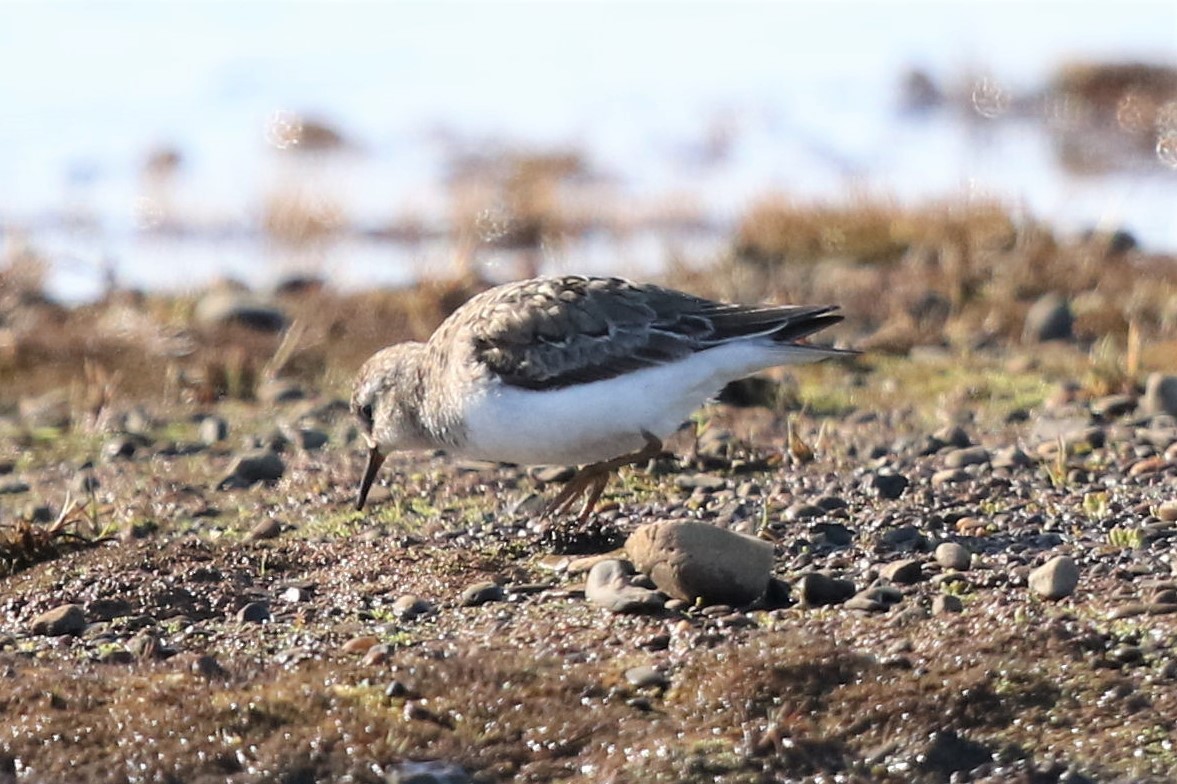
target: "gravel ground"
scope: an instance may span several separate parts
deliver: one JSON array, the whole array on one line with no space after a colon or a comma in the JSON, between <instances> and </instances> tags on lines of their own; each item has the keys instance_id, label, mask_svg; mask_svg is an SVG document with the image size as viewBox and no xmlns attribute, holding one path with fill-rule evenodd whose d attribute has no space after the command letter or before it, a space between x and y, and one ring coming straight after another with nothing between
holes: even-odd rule
<instances>
[{"instance_id":1,"label":"gravel ground","mask_svg":"<svg viewBox=\"0 0 1177 784\"><path fill-rule=\"evenodd\" d=\"M1086 351L1062 342L1050 348L955 355L940 351L819 366L729 390L724 399L765 405L709 407L669 442L667 454L614 480L591 524L542 527L536 514L568 471L461 463L440 454L392 456L363 514L350 508L364 457L344 403L347 375L319 368L260 381L256 400L202 398L199 380L165 395L134 393L136 378L122 381L123 393L89 400L101 377L66 396L25 394L0 423L0 524L4 535L0 604L0 781L820 782L1162 782L1177 779L1173 718L1177 713L1177 575L1170 545L1177 532L1177 423L1155 382L1093 393ZM649 575L622 576L644 598L620 613L585 595L591 569L603 559L626 560L625 538L645 523L698 520L771 543L771 584L762 598L740 607L685 601L662 594Z\"/></svg>"}]
</instances>

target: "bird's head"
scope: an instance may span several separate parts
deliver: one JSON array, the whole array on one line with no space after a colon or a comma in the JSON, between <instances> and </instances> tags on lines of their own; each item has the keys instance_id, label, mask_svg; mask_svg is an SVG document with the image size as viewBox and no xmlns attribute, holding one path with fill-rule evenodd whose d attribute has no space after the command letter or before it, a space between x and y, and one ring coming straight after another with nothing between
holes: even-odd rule
<instances>
[{"instance_id":1,"label":"bird's head","mask_svg":"<svg viewBox=\"0 0 1177 784\"><path fill-rule=\"evenodd\" d=\"M404 404L410 388L417 383L419 355L423 347L421 343L403 343L380 350L366 361L357 375L351 401L351 411L358 421L361 433L369 449L369 456L355 508L362 509L376 475L388 454L398 449L413 448L419 439Z\"/></svg>"}]
</instances>

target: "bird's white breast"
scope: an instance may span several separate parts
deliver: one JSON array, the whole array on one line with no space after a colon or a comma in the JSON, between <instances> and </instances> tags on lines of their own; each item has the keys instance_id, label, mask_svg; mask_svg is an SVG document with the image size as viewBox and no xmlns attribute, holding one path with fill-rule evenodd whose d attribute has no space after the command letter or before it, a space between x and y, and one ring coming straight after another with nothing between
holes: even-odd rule
<instances>
[{"instance_id":1,"label":"bird's white breast","mask_svg":"<svg viewBox=\"0 0 1177 784\"><path fill-rule=\"evenodd\" d=\"M608 459L640 449L645 443L642 430L663 439L675 431L689 415L731 380L770 366L811 359L802 351L792 352L785 346L746 341L716 347L668 364L641 369L610 379L545 391L533 391L492 383L469 400L465 408L466 442L460 452L476 458L523 464L584 464Z\"/></svg>"}]
</instances>

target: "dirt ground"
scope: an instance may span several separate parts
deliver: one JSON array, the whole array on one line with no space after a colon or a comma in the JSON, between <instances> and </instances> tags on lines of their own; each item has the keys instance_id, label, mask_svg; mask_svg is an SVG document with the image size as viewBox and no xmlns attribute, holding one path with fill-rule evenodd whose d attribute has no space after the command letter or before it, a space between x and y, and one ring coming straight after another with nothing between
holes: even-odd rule
<instances>
[{"instance_id":1,"label":"dirt ground","mask_svg":"<svg viewBox=\"0 0 1177 784\"><path fill-rule=\"evenodd\" d=\"M352 373L374 348L428 331L483 283L470 279L346 297L316 286L285 292L275 302L284 322L200 323L198 300L115 293L98 303L68 310L45 300L11 269L0 283L0 674L0 780L46 782L379 781L570 782L1163 782L1177 779L1177 561L1177 421L1151 408L1145 378L1172 366L1172 323L1163 309L1173 286L1172 259L1108 257L1092 268L1089 247L1068 249L1030 233L1002 246L1026 259L1067 256L1074 266L1001 267L992 255L941 256L778 268L763 243L750 264L679 275L672 282L700 293L842 302L850 317L832 338L868 349L863 356L741 384L682 428L659 459L615 478L591 526L557 540L537 533L537 511L558 486L559 472L460 462L440 454L392 456L364 513L351 508L365 457L346 403ZM637 525L663 519L697 519L760 536L775 545L775 591L749 608L670 603L658 612L619 615L585 600L584 582L594 554L614 549ZM1043 345L1021 328L1041 292L1059 289L1077 305L1072 335ZM1062 555L1077 566L1078 584L1052 600L1035 588L1041 566ZM965 547L961 564L944 543Z\"/></svg>"}]
</instances>

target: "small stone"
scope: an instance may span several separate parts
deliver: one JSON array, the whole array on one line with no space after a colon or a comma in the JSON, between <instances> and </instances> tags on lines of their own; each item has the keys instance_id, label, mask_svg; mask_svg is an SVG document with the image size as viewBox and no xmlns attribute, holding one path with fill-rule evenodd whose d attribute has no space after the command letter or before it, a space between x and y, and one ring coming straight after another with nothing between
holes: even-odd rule
<instances>
[{"instance_id":1,"label":"small stone","mask_svg":"<svg viewBox=\"0 0 1177 784\"><path fill-rule=\"evenodd\" d=\"M933 438L945 445L955 447L959 449L965 448L971 446L972 442L964 428L959 425L949 425L938 430L933 434Z\"/></svg>"},{"instance_id":2,"label":"small stone","mask_svg":"<svg viewBox=\"0 0 1177 784\"><path fill-rule=\"evenodd\" d=\"M203 326L220 326L235 323L263 332L277 332L284 328L287 322L285 314L279 309L262 301L249 293L231 289L218 289L205 294L198 302L193 312L194 321Z\"/></svg>"},{"instance_id":3,"label":"small stone","mask_svg":"<svg viewBox=\"0 0 1177 784\"><path fill-rule=\"evenodd\" d=\"M30 625L33 634L49 636L78 635L85 629L86 619L82 607L76 604L65 604L47 611L34 618Z\"/></svg>"},{"instance_id":4,"label":"small stone","mask_svg":"<svg viewBox=\"0 0 1177 784\"><path fill-rule=\"evenodd\" d=\"M307 396L305 389L296 382L288 379L273 379L260 384L256 391L257 400L264 404L284 403L304 400Z\"/></svg>"},{"instance_id":5,"label":"small stone","mask_svg":"<svg viewBox=\"0 0 1177 784\"><path fill-rule=\"evenodd\" d=\"M386 775L386 784L473 784L473 781L463 768L453 763L437 761L426 761L424 762L403 762ZM406 709L406 718L411 718L408 713Z\"/></svg>"},{"instance_id":6,"label":"small stone","mask_svg":"<svg viewBox=\"0 0 1177 784\"><path fill-rule=\"evenodd\" d=\"M461 595L460 602L461 606L478 606L492 602L504 601L506 595L504 589L494 582L486 581L473 584L465 589Z\"/></svg>"},{"instance_id":7,"label":"small stone","mask_svg":"<svg viewBox=\"0 0 1177 784\"><path fill-rule=\"evenodd\" d=\"M1150 457L1138 461L1132 464L1129 468L1127 472L1130 477L1134 477L1157 472L1165 468L1168 464L1167 460L1162 457Z\"/></svg>"},{"instance_id":8,"label":"small stone","mask_svg":"<svg viewBox=\"0 0 1177 784\"><path fill-rule=\"evenodd\" d=\"M964 481L968 479L968 475L963 469L957 468L948 468L934 473L931 478L931 483L933 487L939 487L948 484L952 484Z\"/></svg>"},{"instance_id":9,"label":"small stone","mask_svg":"<svg viewBox=\"0 0 1177 784\"><path fill-rule=\"evenodd\" d=\"M995 450L991 455L990 463L993 468L1012 468L1025 467L1033 464L1033 460L1023 450L1016 446L1010 446Z\"/></svg>"},{"instance_id":10,"label":"small stone","mask_svg":"<svg viewBox=\"0 0 1177 784\"><path fill-rule=\"evenodd\" d=\"M394 615L401 620L412 620L435 612L435 608L432 603L414 594L404 594L396 599L391 608Z\"/></svg>"},{"instance_id":11,"label":"small stone","mask_svg":"<svg viewBox=\"0 0 1177 784\"><path fill-rule=\"evenodd\" d=\"M201 442L206 445L213 445L227 438L229 430L227 421L218 416L214 416L210 415L203 418L200 423L198 433L198 437Z\"/></svg>"},{"instance_id":12,"label":"small stone","mask_svg":"<svg viewBox=\"0 0 1177 784\"><path fill-rule=\"evenodd\" d=\"M865 483L868 489L881 498L888 500L893 500L899 498L909 485L909 480L903 475L892 473L873 473L867 478Z\"/></svg>"},{"instance_id":13,"label":"small stone","mask_svg":"<svg viewBox=\"0 0 1177 784\"><path fill-rule=\"evenodd\" d=\"M770 578L773 560L773 546L765 541L700 522L674 520L642 525L626 541L625 550L637 568L651 577L658 588L672 597L692 601L700 599L706 604L728 604L737 606L750 603L764 595Z\"/></svg>"},{"instance_id":14,"label":"small stone","mask_svg":"<svg viewBox=\"0 0 1177 784\"><path fill-rule=\"evenodd\" d=\"M31 488L27 483L17 479L11 478L7 478L0 482L0 495L18 494L26 492Z\"/></svg>"},{"instance_id":15,"label":"small stone","mask_svg":"<svg viewBox=\"0 0 1177 784\"><path fill-rule=\"evenodd\" d=\"M280 456L266 448L241 455L231 465L226 475L217 485L218 490L248 487L259 482L273 482L281 478L284 473L285 466Z\"/></svg>"},{"instance_id":16,"label":"small stone","mask_svg":"<svg viewBox=\"0 0 1177 784\"><path fill-rule=\"evenodd\" d=\"M1056 556L1030 573L1028 582L1032 591L1045 599L1054 600L1060 599L1072 594L1076 588L1080 577L1078 569L1073 559L1068 556Z\"/></svg>"},{"instance_id":17,"label":"small stone","mask_svg":"<svg viewBox=\"0 0 1177 784\"><path fill-rule=\"evenodd\" d=\"M963 611L963 602L959 597L949 594L938 594L932 599L931 610L932 615L941 615L955 613L959 613Z\"/></svg>"},{"instance_id":18,"label":"small stone","mask_svg":"<svg viewBox=\"0 0 1177 784\"><path fill-rule=\"evenodd\" d=\"M636 688L645 688L650 687L664 689L670 684L666 675L653 666L642 665L629 668L625 672L626 681Z\"/></svg>"},{"instance_id":19,"label":"small stone","mask_svg":"<svg viewBox=\"0 0 1177 784\"><path fill-rule=\"evenodd\" d=\"M989 451L984 446L973 446L954 450L945 456L944 463L947 468L961 468L972 465L978 465L988 463L990 459Z\"/></svg>"},{"instance_id":20,"label":"small stone","mask_svg":"<svg viewBox=\"0 0 1177 784\"><path fill-rule=\"evenodd\" d=\"M802 576L797 582L798 593L803 603L808 606L821 606L842 603L854 595L856 588L850 580L834 578L819 572L811 572Z\"/></svg>"},{"instance_id":21,"label":"small stone","mask_svg":"<svg viewBox=\"0 0 1177 784\"><path fill-rule=\"evenodd\" d=\"M393 652L393 647L385 643L380 643L369 648L364 655L361 661L362 666L379 666L387 663L391 657Z\"/></svg>"},{"instance_id":22,"label":"small stone","mask_svg":"<svg viewBox=\"0 0 1177 784\"><path fill-rule=\"evenodd\" d=\"M822 516L826 510L819 506L813 504L797 503L788 507L785 511L784 515L786 520L791 521L797 521Z\"/></svg>"},{"instance_id":23,"label":"small stone","mask_svg":"<svg viewBox=\"0 0 1177 784\"><path fill-rule=\"evenodd\" d=\"M569 481L576 474L576 468L573 466L543 466L533 469L529 472L532 478L541 484L562 483Z\"/></svg>"},{"instance_id":24,"label":"small stone","mask_svg":"<svg viewBox=\"0 0 1177 784\"><path fill-rule=\"evenodd\" d=\"M284 589L280 595L280 598L287 603L296 603L308 601L311 597L312 591L305 587L292 585Z\"/></svg>"},{"instance_id":25,"label":"small stone","mask_svg":"<svg viewBox=\"0 0 1177 784\"><path fill-rule=\"evenodd\" d=\"M889 609L889 605L875 598L864 593L854 595L842 605L848 610L871 613L880 612L884 612Z\"/></svg>"},{"instance_id":26,"label":"small stone","mask_svg":"<svg viewBox=\"0 0 1177 784\"><path fill-rule=\"evenodd\" d=\"M380 643L379 637L369 635L361 635L350 639L341 646L342 653L361 655L359 654L365 654L374 646Z\"/></svg>"},{"instance_id":27,"label":"small stone","mask_svg":"<svg viewBox=\"0 0 1177 784\"><path fill-rule=\"evenodd\" d=\"M824 542L837 547L847 547L853 542L855 532L841 523L827 523L823 522L814 524L810 530L814 537L815 542Z\"/></svg>"},{"instance_id":28,"label":"small stone","mask_svg":"<svg viewBox=\"0 0 1177 784\"><path fill-rule=\"evenodd\" d=\"M688 489L692 490L697 489L707 492L715 492L724 489L726 485L726 481L723 477L710 474L700 474L683 474L676 476L674 482L675 486L681 489Z\"/></svg>"},{"instance_id":29,"label":"small stone","mask_svg":"<svg viewBox=\"0 0 1177 784\"><path fill-rule=\"evenodd\" d=\"M596 563L590 570L586 581L585 594L589 601L617 613L641 613L656 612L663 609L664 597L657 591L632 585L631 578L634 573L632 564L618 559L607 559Z\"/></svg>"},{"instance_id":30,"label":"small stone","mask_svg":"<svg viewBox=\"0 0 1177 784\"><path fill-rule=\"evenodd\" d=\"M1147 414L1157 414L1162 413L1177 417L1177 375L1171 375L1154 372L1148 376L1145 386L1145 393L1140 402L1142 411Z\"/></svg>"},{"instance_id":31,"label":"small stone","mask_svg":"<svg viewBox=\"0 0 1177 784\"><path fill-rule=\"evenodd\" d=\"M272 518L267 518L254 525L246 537L250 541L256 541L276 538L281 534L282 527L280 522Z\"/></svg>"},{"instance_id":32,"label":"small stone","mask_svg":"<svg viewBox=\"0 0 1177 784\"><path fill-rule=\"evenodd\" d=\"M1166 522L1177 522L1177 501L1167 501L1160 504L1157 508L1155 514L1158 520Z\"/></svg>"},{"instance_id":33,"label":"small stone","mask_svg":"<svg viewBox=\"0 0 1177 784\"><path fill-rule=\"evenodd\" d=\"M271 617L268 603L261 601L254 601L246 604L237 612L237 621L243 623L260 623L268 621Z\"/></svg>"},{"instance_id":34,"label":"small stone","mask_svg":"<svg viewBox=\"0 0 1177 784\"><path fill-rule=\"evenodd\" d=\"M1091 412L1097 416L1107 419L1123 416L1133 411L1137 403L1135 395L1125 394L1116 394L1102 397L1093 401L1090 405Z\"/></svg>"},{"instance_id":35,"label":"small stone","mask_svg":"<svg viewBox=\"0 0 1177 784\"><path fill-rule=\"evenodd\" d=\"M101 449L102 457L108 461L125 460L132 459L142 445L141 440L129 435L117 435L104 442Z\"/></svg>"},{"instance_id":36,"label":"small stone","mask_svg":"<svg viewBox=\"0 0 1177 784\"><path fill-rule=\"evenodd\" d=\"M914 584L922 579L922 562L915 559L903 559L885 565L879 570L880 576L893 583L904 585Z\"/></svg>"},{"instance_id":37,"label":"small stone","mask_svg":"<svg viewBox=\"0 0 1177 784\"><path fill-rule=\"evenodd\" d=\"M959 543L953 542L943 542L936 547L933 558L944 568L965 571L971 566L971 554L969 550Z\"/></svg>"},{"instance_id":38,"label":"small stone","mask_svg":"<svg viewBox=\"0 0 1177 784\"><path fill-rule=\"evenodd\" d=\"M1074 317L1069 304L1060 294L1048 293L1039 298L1030 308L1025 318L1023 332L1023 342L1034 343L1056 340L1069 340L1073 335Z\"/></svg>"},{"instance_id":39,"label":"small stone","mask_svg":"<svg viewBox=\"0 0 1177 784\"><path fill-rule=\"evenodd\" d=\"M123 599L113 598L100 598L89 602L85 605L84 616L97 621L109 621L115 618L131 615L132 608L129 602Z\"/></svg>"}]
</instances>

